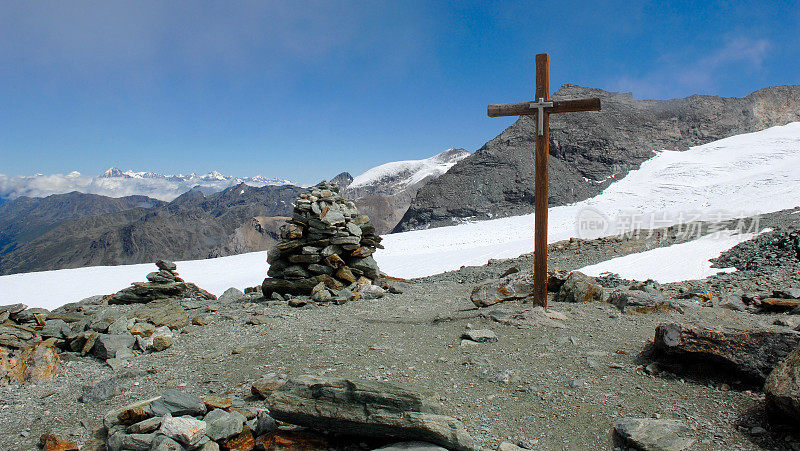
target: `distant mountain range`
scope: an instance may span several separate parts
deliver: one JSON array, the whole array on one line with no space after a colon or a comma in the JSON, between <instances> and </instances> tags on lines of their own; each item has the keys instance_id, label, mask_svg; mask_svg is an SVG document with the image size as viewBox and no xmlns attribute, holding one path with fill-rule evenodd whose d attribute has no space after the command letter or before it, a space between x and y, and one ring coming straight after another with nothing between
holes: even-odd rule
<instances>
[{"instance_id":1,"label":"distant mountain range","mask_svg":"<svg viewBox=\"0 0 800 451\"><path fill-rule=\"evenodd\" d=\"M116 198L76 192L54 195L41 199L22 197L0 205L0 274L101 265L113 265L151 262L161 258L180 260L207 258L268 249L276 241L278 228L291 214L294 199L305 189L291 185L254 187L242 183L206 197L199 189L190 190L168 203L143 196Z\"/></svg>"},{"instance_id":2,"label":"distant mountain range","mask_svg":"<svg viewBox=\"0 0 800 451\"><path fill-rule=\"evenodd\" d=\"M152 172L123 171L113 166L98 177L87 177L75 171L65 175L59 174L10 177L0 174L0 198L11 199L23 196L34 197L43 197L53 194L62 194L75 191L112 197L121 197L133 195L142 195L165 201L170 201L193 188L197 188L208 194L244 183L255 187L292 185L293 183L287 180L261 176L249 177L239 177L227 176L215 171L202 175L193 174L164 175Z\"/></svg>"},{"instance_id":3,"label":"distant mountain range","mask_svg":"<svg viewBox=\"0 0 800 451\"><path fill-rule=\"evenodd\" d=\"M17 197L0 204L0 274L6 274L97 265L113 265L151 262L161 258L177 260L198 259L266 250L276 242L279 228L291 214L294 200L305 189L281 180L261 178L236 179L213 172L204 176L166 176L149 172L132 172L111 168L86 186L115 193L132 191L163 192L190 185L194 187L168 201L142 195L114 197L76 191L44 197ZM468 155L464 149L450 149L431 158L385 164L369 170L355 178L346 172L334 177L362 212L369 214L380 233L392 231L419 188ZM219 188L235 180L247 180L230 187Z\"/></svg>"}]
</instances>

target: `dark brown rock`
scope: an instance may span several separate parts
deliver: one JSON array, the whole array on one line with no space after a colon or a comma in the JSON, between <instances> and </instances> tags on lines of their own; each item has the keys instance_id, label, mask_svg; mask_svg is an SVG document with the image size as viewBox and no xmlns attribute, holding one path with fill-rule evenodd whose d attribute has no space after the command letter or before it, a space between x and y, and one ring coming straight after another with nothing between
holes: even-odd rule
<instances>
[{"instance_id":1,"label":"dark brown rock","mask_svg":"<svg viewBox=\"0 0 800 451\"><path fill-rule=\"evenodd\" d=\"M657 326L655 333L653 358L682 363L693 363L712 370L727 377L733 376L762 383L779 362L800 344L800 334L793 332L787 332L767 330L749 330L730 332L725 332L693 327L684 327L675 323L667 323Z\"/></svg>"}]
</instances>

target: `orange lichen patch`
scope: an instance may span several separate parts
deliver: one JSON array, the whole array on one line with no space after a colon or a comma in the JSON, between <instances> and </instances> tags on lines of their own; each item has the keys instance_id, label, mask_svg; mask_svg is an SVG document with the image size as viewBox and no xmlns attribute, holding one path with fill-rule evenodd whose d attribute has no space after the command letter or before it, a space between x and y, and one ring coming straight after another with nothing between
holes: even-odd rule
<instances>
[{"instance_id":1,"label":"orange lichen patch","mask_svg":"<svg viewBox=\"0 0 800 451\"><path fill-rule=\"evenodd\" d=\"M40 445L44 451L78 451L79 448L76 443L64 440L52 434L43 434L40 439Z\"/></svg>"},{"instance_id":2,"label":"orange lichen patch","mask_svg":"<svg viewBox=\"0 0 800 451\"><path fill-rule=\"evenodd\" d=\"M497 289L500 293L506 296L508 296L512 294L511 290L510 290L505 286L501 284L499 284Z\"/></svg>"},{"instance_id":3,"label":"orange lichen patch","mask_svg":"<svg viewBox=\"0 0 800 451\"><path fill-rule=\"evenodd\" d=\"M28 348L12 351L0 345L0 384L17 383L39 383L53 378L57 372L60 359L52 342L39 342Z\"/></svg>"},{"instance_id":4,"label":"orange lichen patch","mask_svg":"<svg viewBox=\"0 0 800 451\"><path fill-rule=\"evenodd\" d=\"M244 425L242 432L225 442L221 447L221 449L226 450L249 451L253 450L255 447L255 440L251 431L247 425Z\"/></svg>"},{"instance_id":5,"label":"orange lichen patch","mask_svg":"<svg viewBox=\"0 0 800 451\"><path fill-rule=\"evenodd\" d=\"M311 431L304 430L300 431L289 431L279 430L274 433L262 436L256 439L256 450L261 451L295 451L318 450L324 450L329 449L329 443L320 435Z\"/></svg>"}]
</instances>

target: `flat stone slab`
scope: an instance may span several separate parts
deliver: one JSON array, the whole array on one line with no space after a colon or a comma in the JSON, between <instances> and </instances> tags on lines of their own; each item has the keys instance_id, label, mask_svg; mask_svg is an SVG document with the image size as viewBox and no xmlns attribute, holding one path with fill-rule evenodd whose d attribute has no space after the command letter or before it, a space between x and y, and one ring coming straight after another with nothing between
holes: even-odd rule
<instances>
[{"instance_id":1,"label":"flat stone slab","mask_svg":"<svg viewBox=\"0 0 800 451\"><path fill-rule=\"evenodd\" d=\"M686 450L694 444L696 440L689 436L691 430L684 424L676 420L662 419L636 418L629 417L618 420L614 425L615 432L628 444L644 451L677 451Z\"/></svg>"},{"instance_id":2,"label":"flat stone slab","mask_svg":"<svg viewBox=\"0 0 800 451\"><path fill-rule=\"evenodd\" d=\"M277 420L340 434L402 440L416 440L432 443L453 450L464 451L477 449L475 443L459 420L440 414L432 401L411 390L386 382L343 379L305 375L291 379L272 393L267 401L271 416Z\"/></svg>"}]
</instances>

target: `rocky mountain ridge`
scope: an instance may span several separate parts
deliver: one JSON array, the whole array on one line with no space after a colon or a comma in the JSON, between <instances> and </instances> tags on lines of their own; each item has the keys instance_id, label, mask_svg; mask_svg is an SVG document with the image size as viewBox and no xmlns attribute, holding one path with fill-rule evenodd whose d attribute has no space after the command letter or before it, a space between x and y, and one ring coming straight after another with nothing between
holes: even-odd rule
<instances>
[{"instance_id":1,"label":"rocky mountain ridge","mask_svg":"<svg viewBox=\"0 0 800 451\"><path fill-rule=\"evenodd\" d=\"M389 162L372 168L353 178L348 172L338 175L333 181L343 188L343 196L354 200L360 211L366 213L372 220L378 233L390 233L403 216L420 188L448 171L451 167L471 154L464 149L452 148L425 159Z\"/></svg>"},{"instance_id":2,"label":"rocky mountain ridge","mask_svg":"<svg viewBox=\"0 0 800 451\"><path fill-rule=\"evenodd\" d=\"M618 93L572 85L563 85L552 97L558 99L597 97L601 99L602 111L553 115L550 120L550 205L562 205L582 200L598 194L612 182L619 179L661 150L683 151L690 147L738 134L751 132L800 120L800 84L765 88L741 98L728 98L701 95L669 100L637 100L629 93ZM533 153L535 130L535 117L523 115L513 124L470 156L458 162L446 173L427 184L418 191L408 210L394 231L403 231L449 225L466 220L479 220L530 213L534 202L533 179Z\"/></svg>"}]
</instances>

